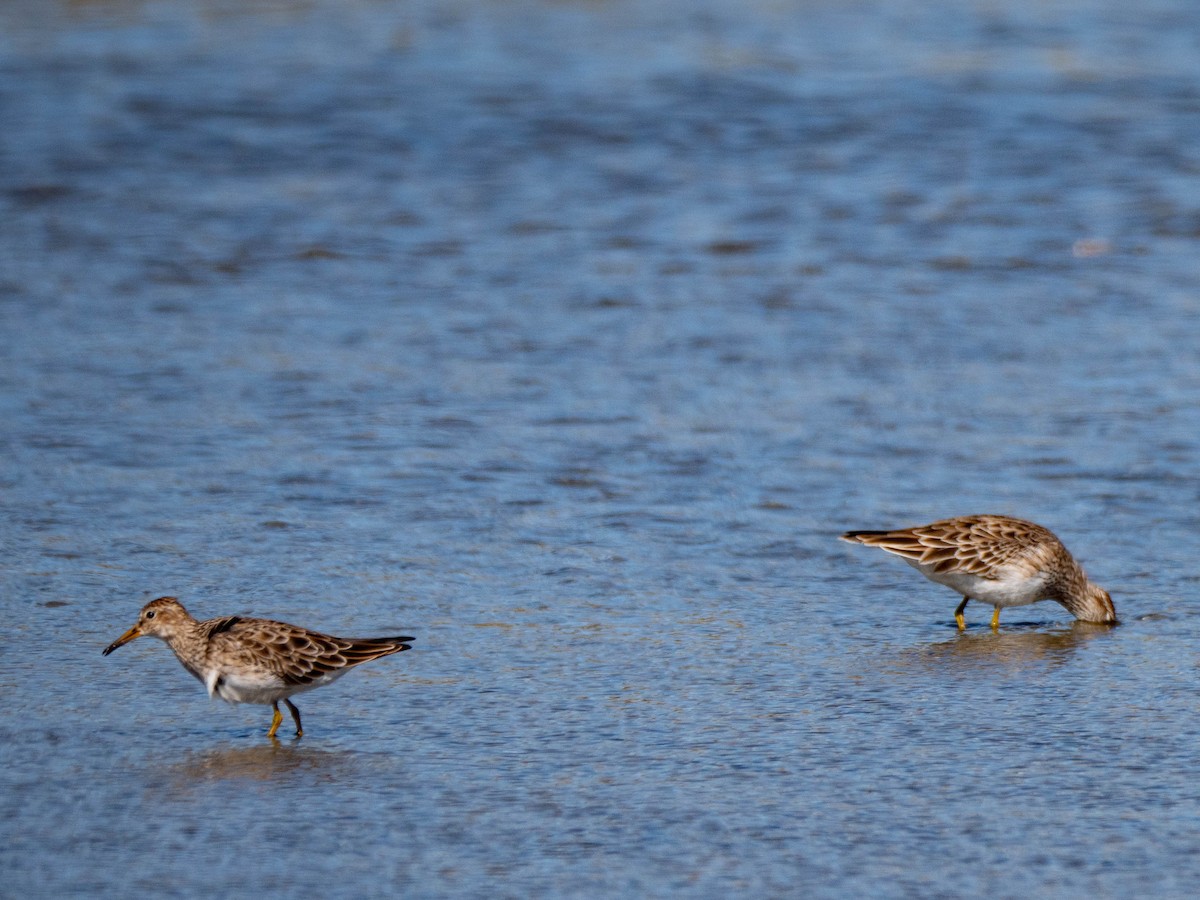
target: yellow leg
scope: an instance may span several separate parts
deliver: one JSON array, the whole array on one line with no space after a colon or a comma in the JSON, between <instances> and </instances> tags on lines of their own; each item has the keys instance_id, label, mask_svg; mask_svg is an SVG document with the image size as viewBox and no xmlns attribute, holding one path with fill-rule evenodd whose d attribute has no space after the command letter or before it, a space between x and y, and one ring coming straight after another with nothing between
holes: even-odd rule
<instances>
[{"instance_id":1,"label":"yellow leg","mask_svg":"<svg viewBox=\"0 0 1200 900\"><path fill-rule=\"evenodd\" d=\"M959 631L965 630L966 624L965 625L964 611L968 603L970 598L964 596L963 600L956 609L955 614L955 618Z\"/></svg>"},{"instance_id":2,"label":"yellow leg","mask_svg":"<svg viewBox=\"0 0 1200 900\"><path fill-rule=\"evenodd\" d=\"M1000 611L1001 607L997 606L994 609L994 613L991 622L991 628L998 631L1000 615Z\"/></svg>"},{"instance_id":3,"label":"yellow leg","mask_svg":"<svg viewBox=\"0 0 1200 900\"><path fill-rule=\"evenodd\" d=\"M291 703L290 699L284 698L284 701L288 708L292 716L296 726L296 737L298 738L303 735L300 713L297 707Z\"/></svg>"},{"instance_id":4,"label":"yellow leg","mask_svg":"<svg viewBox=\"0 0 1200 900\"><path fill-rule=\"evenodd\" d=\"M270 738L274 738L277 730L283 718L282 714L278 708L277 703L273 703L273 716L272 723L267 736Z\"/></svg>"}]
</instances>

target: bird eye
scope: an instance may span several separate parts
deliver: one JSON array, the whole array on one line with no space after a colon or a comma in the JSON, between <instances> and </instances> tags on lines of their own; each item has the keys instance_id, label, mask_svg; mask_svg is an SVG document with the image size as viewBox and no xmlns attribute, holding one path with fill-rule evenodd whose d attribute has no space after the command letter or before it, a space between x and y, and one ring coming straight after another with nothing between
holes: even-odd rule
<instances>
[{"instance_id":1,"label":"bird eye","mask_svg":"<svg viewBox=\"0 0 1200 900\"><path fill-rule=\"evenodd\" d=\"M147 612L146 617L148 619L153 619L156 615L156 611L151 610Z\"/></svg>"}]
</instances>

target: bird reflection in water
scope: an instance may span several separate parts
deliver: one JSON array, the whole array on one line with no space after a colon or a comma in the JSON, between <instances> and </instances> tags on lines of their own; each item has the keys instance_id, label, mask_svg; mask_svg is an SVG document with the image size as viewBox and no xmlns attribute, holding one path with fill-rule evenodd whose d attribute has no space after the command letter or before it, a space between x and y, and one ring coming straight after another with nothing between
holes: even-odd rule
<instances>
[{"instance_id":1,"label":"bird reflection in water","mask_svg":"<svg viewBox=\"0 0 1200 900\"><path fill-rule=\"evenodd\" d=\"M944 665L948 662L972 665L995 665L1014 668L1036 665L1059 666L1087 643L1112 632L1114 626L1077 621L1064 628L1047 631L1038 626L1038 630L1021 631L1021 626L1015 623L1001 633L989 629L961 632L953 639L929 644L909 652L907 662L911 665L919 659L926 664Z\"/></svg>"},{"instance_id":2,"label":"bird reflection in water","mask_svg":"<svg viewBox=\"0 0 1200 900\"><path fill-rule=\"evenodd\" d=\"M283 744L274 738L271 743L264 746L244 747L230 747L190 753L181 761L169 767L171 775L182 781L191 783L233 780L256 781L271 781L299 776L324 778L337 777L357 768L356 759L362 754L333 752L298 747L291 743Z\"/></svg>"}]
</instances>

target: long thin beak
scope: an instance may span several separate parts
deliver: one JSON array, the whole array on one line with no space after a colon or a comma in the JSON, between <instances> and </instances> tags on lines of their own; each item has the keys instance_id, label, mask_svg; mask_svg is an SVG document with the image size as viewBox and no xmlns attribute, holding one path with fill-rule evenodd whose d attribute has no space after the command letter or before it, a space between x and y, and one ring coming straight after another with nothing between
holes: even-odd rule
<instances>
[{"instance_id":1,"label":"long thin beak","mask_svg":"<svg viewBox=\"0 0 1200 900\"><path fill-rule=\"evenodd\" d=\"M111 644L103 651L102 655L107 656L121 646L133 640L142 635L142 630L136 625L127 631Z\"/></svg>"}]
</instances>

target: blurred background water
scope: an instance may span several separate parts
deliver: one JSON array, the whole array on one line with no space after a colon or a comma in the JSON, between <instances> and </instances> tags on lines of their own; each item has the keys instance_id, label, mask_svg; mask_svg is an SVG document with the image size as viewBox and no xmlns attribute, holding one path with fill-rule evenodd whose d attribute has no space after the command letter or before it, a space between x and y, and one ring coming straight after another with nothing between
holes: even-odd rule
<instances>
[{"instance_id":1,"label":"blurred background water","mask_svg":"<svg viewBox=\"0 0 1200 900\"><path fill-rule=\"evenodd\" d=\"M1196 510L1200 423L1200 12L1191 3L757 0L538 2L35 2L0 5L0 547L0 610L9 635L0 652L0 867L6 895L635 896L1190 896L1200 875L1200 789L1196 785ZM416 647L302 699L306 737L268 743L269 709L214 703L156 641L100 657L149 597L176 593L199 616L254 613L345 635L416 634ZM882 554L835 541L845 528L896 527L974 511L1017 514L1053 528L1116 600L1121 627L1078 626L1054 603L1009 611L995 635L977 606L963 635L952 624L957 597Z\"/></svg>"}]
</instances>

